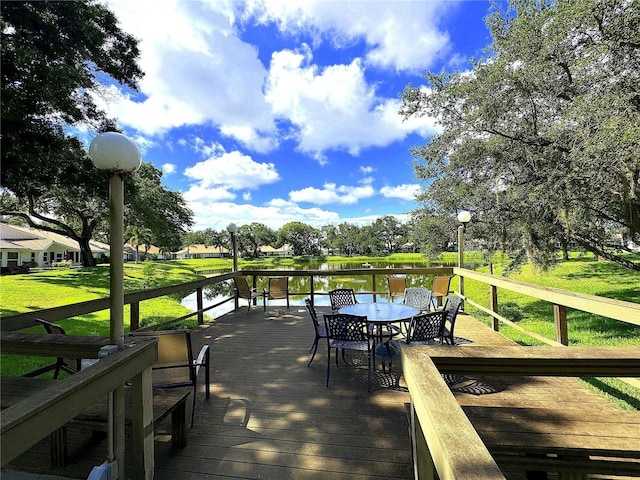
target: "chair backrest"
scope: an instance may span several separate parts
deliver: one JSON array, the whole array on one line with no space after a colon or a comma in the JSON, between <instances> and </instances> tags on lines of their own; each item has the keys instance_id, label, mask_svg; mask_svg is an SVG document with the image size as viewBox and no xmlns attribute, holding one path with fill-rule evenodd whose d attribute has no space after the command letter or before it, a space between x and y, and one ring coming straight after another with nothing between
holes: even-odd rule
<instances>
[{"instance_id":1,"label":"chair backrest","mask_svg":"<svg viewBox=\"0 0 640 480\"><path fill-rule=\"evenodd\" d=\"M317 331L317 327L319 326L319 323L315 309L311 303L310 299L306 298L308 299L305 299L305 303L306 307L309 312L311 318Z\"/></svg>"},{"instance_id":2,"label":"chair backrest","mask_svg":"<svg viewBox=\"0 0 640 480\"><path fill-rule=\"evenodd\" d=\"M450 284L452 277L450 276L436 276L433 282L432 293L432 297L442 297L447 296L449 292Z\"/></svg>"},{"instance_id":3,"label":"chair backrest","mask_svg":"<svg viewBox=\"0 0 640 480\"><path fill-rule=\"evenodd\" d=\"M270 277L268 283L268 299L283 299L287 298L289 293L288 284L288 277Z\"/></svg>"},{"instance_id":4,"label":"chair backrest","mask_svg":"<svg viewBox=\"0 0 640 480\"><path fill-rule=\"evenodd\" d=\"M170 330L166 331L132 332L131 336L139 336L156 337L158 340L158 361L152 366L153 384L156 386L168 386L193 385L196 380L195 375L195 369L189 330Z\"/></svg>"},{"instance_id":5,"label":"chair backrest","mask_svg":"<svg viewBox=\"0 0 640 480\"><path fill-rule=\"evenodd\" d=\"M440 311L430 312L414 316L410 322L406 338L406 343L408 344L412 342L423 342L436 339L442 335L442 329L444 321L444 312Z\"/></svg>"},{"instance_id":6,"label":"chair backrest","mask_svg":"<svg viewBox=\"0 0 640 480\"><path fill-rule=\"evenodd\" d=\"M368 324L367 317L347 314L324 314L324 318L327 336L330 340L349 341L367 341L369 337L368 332Z\"/></svg>"},{"instance_id":7,"label":"chair backrest","mask_svg":"<svg viewBox=\"0 0 640 480\"><path fill-rule=\"evenodd\" d=\"M50 322L40 319L36 319L36 321L42 325L45 329L48 334L57 334L66 335L66 331L60 326Z\"/></svg>"},{"instance_id":8,"label":"chair backrest","mask_svg":"<svg viewBox=\"0 0 640 480\"><path fill-rule=\"evenodd\" d=\"M354 305L357 303L354 290L346 288L338 288L340 289L335 289L329 292L330 301L332 310L337 310L345 306Z\"/></svg>"},{"instance_id":9,"label":"chair backrest","mask_svg":"<svg viewBox=\"0 0 640 480\"><path fill-rule=\"evenodd\" d=\"M443 335L449 339L450 343L454 344L454 329L457 316L461 307L462 299L456 296L447 296L445 304L442 310L445 316L443 320Z\"/></svg>"},{"instance_id":10,"label":"chair backrest","mask_svg":"<svg viewBox=\"0 0 640 480\"><path fill-rule=\"evenodd\" d=\"M249 287L246 277L241 276L239 277L233 277L238 298L244 298L251 299L251 290Z\"/></svg>"},{"instance_id":11,"label":"chair backrest","mask_svg":"<svg viewBox=\"0 0 640 480\"><path fill-rule=\"evenodd\" d=\"M430 307L432 294L430 290L424 287L411 287L406 289L404 295L404 304L418 309L421 311L428 311Z\"/></svg>"},{"instance_id":12,"label":"chair backrest","mask_svg":"<svg viewBox=\"0 0 640 480\"><path fill-rule=\"evenodd\" d=\"M392 276L387 276L388 290L389 295L392 301L394 297L403 297L406 287L406 277L402 276Z\"/></svg>"}]
</instances>

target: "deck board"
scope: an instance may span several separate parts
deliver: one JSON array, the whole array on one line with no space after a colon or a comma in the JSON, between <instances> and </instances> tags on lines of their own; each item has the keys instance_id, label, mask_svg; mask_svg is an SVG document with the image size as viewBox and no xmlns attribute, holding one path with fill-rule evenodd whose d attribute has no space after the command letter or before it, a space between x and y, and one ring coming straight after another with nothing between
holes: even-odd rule
<instances>
[{"instance_id":1,"label":"deck board","mask_svg":"<svg viewBox=\"0 0 640 480\"><path fill-rule=\"evenodd\" d=\"M351 358L352 365L332 368L330 387L325 387L326 363L326 343L321 342L314 362L307 368L308 351L314 336L310 320L304 307L292 306L288 312L285 307L270 307L266 313L254 307L248 315L244 308L192 330L193 349L197 352L204 343L211 345L211 399L205 400L202 387L198 393L195 426L188 434L188 446L180 451L171 448L169 421L162 422L156 429L156 480L240 479L413 479L406 410L410 398L402 378L377 371L371 395L367 392L366 365L361 358ZM589 409L605 412L618 412L615 406L574 379L546 377L475 377L499 388L497 393L478 395L456 392L456 397L465 410L475 417L487 440L500 431L486 411L498 410L504 418L522 418L532 422L542 407L548 413L560 405L567 414L554 428L558 429L557 441L561 442L567 429L586 432L591 427L580 423L580 412ZM91 467L101 462L106 454L106 442L88 439L86 432L70 432L70 448L74 463L58 473L73 478L86 478ZM461 315L456 326L456 336L468 340L458 348L471 348L475 345L514 345L510 341L468 316ZM42 471L52 471L48 464L47 440L17 459L10 466L17 469L33 469L34 462L40 463ZM637 411L619 415L605 414L602 427L617 430L616 423L632 432L638 428ZM401 373L399 356L393 370ZM523 478L514 472L506 478Z\"/></svg>"}]
</instances>

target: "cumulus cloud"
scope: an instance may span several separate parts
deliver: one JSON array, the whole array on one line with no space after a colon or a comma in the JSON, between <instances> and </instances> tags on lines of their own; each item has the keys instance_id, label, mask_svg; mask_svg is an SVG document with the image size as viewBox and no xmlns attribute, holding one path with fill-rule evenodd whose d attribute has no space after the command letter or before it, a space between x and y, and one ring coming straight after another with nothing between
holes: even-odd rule
<instances>
[{"instance_id":1,"label":"cumulus cloud","mask_svg":"<svg viewBox=\"0 0 640 480\"><path fill-rule=\"evenodd\" d=\"M380 192L384 197L391 198L397 198L411 201L415 200L415 196L419 193L421 188L419 184L403 184L396 186L386 186L381 188Z\"/></svg>"},{"instance_id":2,"label":"cumulus cloud","mask_svg":"<svg viewBox=\"0 0 640 480\"><path fill-rule=\"evenodd\" d=\"M222 186L231 190L246 189L255 189L262 185L278 181L280 177L273 163L263 163L255 162L252 158L237 151L226 152L216 157L212 157L184 170L184 175L196 181L201 188L218 187Z\"/></svg>"},{"instance_id":3,"label":"cumulus cloud","mask_svg":"<svg viewBox=\"0 0 640 480\"><path fill-rule=\"evenodd\" d=\"M303 208L294 203L276 199L263 206L223 202L205 205L201 204L192 204L195 213L194 220L195 224L194 229L199 230L210 228L217 230L224 229L228 223L233 222L240 226L258 221L275 230L290 222L296 221L305 223L319 228L324 225L337 222L339 218L339 213L315 208Z\"/></svg>"},{"instance_id":4,"label":"cumulus cloud","mask_svg":"<svg viewBox=\"0 0 640 480\"><path fill-rule=\"evenodd\" d=\"M289 192L289 198L294 202L305 202L314 203L319 205L334 204L354 204L363 199L371 197L375 194L375 190L371 185L353 186L338 186L333 183L326 183L322 189L313 187L309 187L299 190Z\"/></svg>"},{"instance_id":5,"label":"cumulus cloud","mask_svg":"<svg viewBox=\"0 0 640 480\"><path fill-rule=\"evenodd\" d=\"M174 164L170 163L164 163L161 169L164 175L170 175L176 172L177 168L178 167Z\"/></svg>"}]
</instances>

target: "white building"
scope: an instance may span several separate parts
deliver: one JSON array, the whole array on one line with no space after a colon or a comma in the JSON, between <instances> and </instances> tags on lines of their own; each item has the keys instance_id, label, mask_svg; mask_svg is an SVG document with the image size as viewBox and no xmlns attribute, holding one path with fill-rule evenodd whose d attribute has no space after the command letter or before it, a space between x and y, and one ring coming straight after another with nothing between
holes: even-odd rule
<instances>
[{"instance_id":1,"label":"white building","mask_svg":"<svg viewBox=\"0 0 640 480\"><path fill-rule=\"evenodd\" d=\"M16 267L26 264L36 267L46 267L55 262L70 260L73 265L81 265L81 255L78 243L70 238L57 234L33 228L0 223L0 267ZM109 245L92 240L89 245L95 259L105 255L109 256Z\"/></svg>"}]
</instances>

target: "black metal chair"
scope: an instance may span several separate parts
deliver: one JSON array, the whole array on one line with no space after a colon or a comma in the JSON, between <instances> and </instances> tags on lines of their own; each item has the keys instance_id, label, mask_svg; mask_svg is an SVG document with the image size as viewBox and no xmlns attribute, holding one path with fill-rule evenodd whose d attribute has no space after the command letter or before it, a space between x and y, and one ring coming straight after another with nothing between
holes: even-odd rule
<instances>
[{"instance_id":1,"label":"black metal chair","mask_svg":"<svg viewBox=\"0 0 640 480\"><path fill-rule=\"evenodd\" d=\"M435 312L429 312L417 315L411 318L405 341L408 344L416 344L429 345L442 344L443 341L442 336L445 314L443 311L437 311Z\"/></svg>"},{"instance_id":2,"label":"black metal chair","mask_svg":"<svg viewBox=\"0 0 640 480\"><path fill-rule=\"evenodd\" d=\"M196 396L199 372L202 367L205 371L205 385L206 399L210 398L210 364L209 345L204 345L195 359L193 354L190 334L189 330L175 330L171 331L161 331L133 332L128 335L133 336L156 337L158 341L158 361L152 366L153 387L160 388L170 388L193 387L193 396L191 418L191 429L193 427L196 403Z\"/></svg>"},{"instance_id":3,"label":"black metal chair","mask_svg":"<svg viewBox=\"0 0 640 480\"><path fill-rule=\"evenodd\" d=\"M332 310L336 312L341 308L345 306L355 305L357 301L354 290L349 288L338 288L340 289L335 289L329 292L329 296Z\"/></svg>"},{"instance_id":4,"label":"black metal chair","mask_svg":"<svg viewBox=\"0 0 640 480\"><path fill-rule=\"evenodd\" d=\"M453 345L455 344L454 330L455 324L462 302L461 298L456 296L447 296L445 304L442 310L444 312L445 316L443 323L442 338L450 344Z\"/></svg>"},{"instance_id":5,"label":"black metal chair","mask_svg":"<svg viewBox=\"0 0 640 480\"><path fill-rule=\"evenodd\" d=\"M326 386L329 386L331 359L331 349L336 349L336 366L338 366L338 350L342 350L343 361L344 360L345 350L353 350L367 353L368 363L368 391L371 392L372 353L373 349L374 341L369 332L367 317L345 314L325 314L324 319L327 336L327 369Z\"/></svg>"},{"instance_id":6,"label":"black metal chair","mask_svg":"<svg viewBox=\"0 0 640 480\"><path fill-rule=\"evenodd\" d=\"M35 377L53 370L54 372L53 379L57 379L61 371L63 371L68 374L73 374L96 363L99 359L89 359L69 358L57 357L55 363L38 369L24 375L27 377ZM48 334L67 335L66 331L59 325L40 319L34 319L43 326Z\"/></svg>"},{"instance_id":7,"label":"black metal chair","mask_svg":"<svg viewBox=\"0 0 640 480\"><path fill-rule=\"evenodd\" d=\"M319 340L326 337L326 331L324 323L322 324L319 323L315 309L311 303L310 299L305 299L306 308L308 309L310 316L314 326L315 334L315 338L311 347L308 352L313 352L310 359L307 364L309 367L315 356L318 346Z\"/></svg>"}]
</instances>

